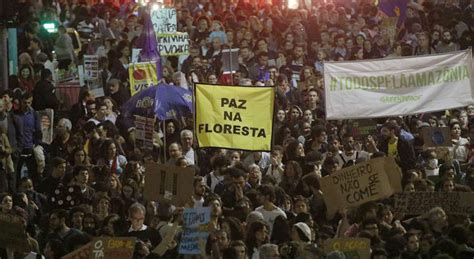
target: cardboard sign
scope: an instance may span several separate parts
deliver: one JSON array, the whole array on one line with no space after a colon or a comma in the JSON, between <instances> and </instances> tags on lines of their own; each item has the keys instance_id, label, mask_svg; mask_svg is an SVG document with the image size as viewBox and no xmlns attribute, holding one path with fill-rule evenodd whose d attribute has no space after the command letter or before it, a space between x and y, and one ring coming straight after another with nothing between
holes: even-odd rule
<instances>
[{"instance_id":1,"label":"cardboard sign","mask_svg":"<svg viewBox=\"0 0 474 259\"><path fill-rule=\"evenodd\" d=\"M207 239L209 234L208 232L201 232L196 229L184 229L183 232L180 244L179 250L179 254L194 254L196 255L201 254L201 248L200 250L199 242L206 242Z\"/></svg>"},{"instance_id":2,"label":"cardboard sign","mask_svg":"<svg viewBox=\"0 0 474 259\"><path fill-rule=\"evenodd\" d=\"M349 128L352 135L355 139L359 140L363 140L367 138L367 136L376 134L378 130L377 129L377 123L374 121L370 119L367 119L363 120L355 120L350 123Z\"/></svg>"},{"instance_id":3,"label":"cardboard sign","mask_svg":"<svg viewBox=\"0 0 474 259\"><path fill-rule=\"evenodd\" d=\"M25 227L23 223L23 219L20 217L12 214L0 213L0 247L4 248L8 248L14 251L23 252L31 252L30 246L27 240L27 237Z\"/></svg>"},{"instance_id":4,"label":"cardboard sign","mask_svg":"<svg viewBox=\"0 0 474 259\"><path fill-rule=\"evenodd\" d=\"M275 88L269 87L233 86L212 85L196 84L195 95L196 127L196 131L199 147L213 147L237 149L256 151L270 151L272 142L273 118Z\"/></svg>"},{"instance_id":5,"label":"cardboard sign","mask_svg":"<svg viewBox=\"0 0 474 259\"><path fill-rule=\"evenodd\" d=\"M332 217L340 208L347 208L356 207L364 203L388 197L402 190L401 183L401 173L399 168L395 161L391 156L384 158L377 158L342 169L329 176L324 177L320 179L321 189L324 194L324 198L327 208L328 217Z\"/></svg>"},{"instance_id":6,"label":"cardboard sign","mask_svg":"<svg viewBox=\"0 0 474 259\"><path fill-rule=\"evenodd\" d=\"M452 146L451 139L451 135L450 128L448 127L426 127L421 129L421 134L424 142L424 146L425 148L432 147L450 147Z\"/></svg>"},{"instance_id":7,"label":"cardboard sign","mask_svg":"<svg viewBox=\"0 0 474 259\"><path fill-rule=\"evenodd\" d=\"M154 85L158 84L158 80L156 68L156 63L146 62L141 63L133 63L129 64L129 69L130 91L132 96L141 91Z\"/></svg>"},{"instance_id":8,"label":"cardboard sign","mask_svg":"<svg viewBox=\"0 0 474 259\"><path fill-rule=\"evenodd\" d=\"M135 247L136 237L97 237L87 244L66 255L61 259L98 259L111 258L132 259Z\"/></svg>"},{"instance_id":9,"label":"cardboard sign","mask_svg":"<svg viewBox=\"0 0 474 259\"><path fill-rule=\"evenodd\" d=\"M185 208L183 216L185 228L183 234L180 244L179 251L180 254L201 254L199 243L202 242L206 242L209 232L204 232L199 230L201 226L209 223L210 221L211 210L210 207L204 207L200 208Z\"/></svg>"},{"instance_id":10,"label":"cardboard sign","mask_svg":"<svg viewBox=\"0 0 474 259\"><path fill-rule=\"evenodd\" d=\"M146 163L146 177L144 194L145 200L153 200L162 202L166 201L170 202L174 205L192 204L192 197L194 190L193 182L194 174L194 170L190 168L184 168L171 165L158 164L154 163Z\"/></svg>"},{"instance_id":11,"label":"cardboard sign","mask_svg":"<svg viewBox=\"0 0 474 259\"><path fill-rule=\"evenodd\" d=\"M410 193L400 193L394 196L395 200L394 210L409 215L420 215L425 213L435 207L441 207L447 214L470 215L474 215L474 193L470 192L412 192Z\"/></svg>"},{"instance_id":12,"label":"cardboard sign","mask_svg":"<svg viewBox=\"0 0 474 259\"><path fill-rule=\"evenodd\" d=\"M167 34L157 34L158 42L158 49L161 56L172 56L189 55L189 37L188 33L178 32L177 33Z\"/></svg>"},{"instance_id":13,"label":"cardboard sign","mask_svg":"<svg viewBox=\"0 0 474 259\"><path fill-rule=\"evenodd\" d=\"M89 89L93 92L96 97L100 97L104 96L104 90L103 88L101 75L99 65L99 56L97 55L85 55L84 57L83 76L83 80Z\"/></svg>"},{"instance_id":14,"label":"cardboard sign","mask_svg":"<svg viewBox=\"0 0 474 259\"><path fill-rule=\"evenodd\" d=\"M134 251L135 245L135 237L116 237L110 238L100 237L96 238L92 241L91 259L114 258L128 259L132 259Z\"/></svg>"},{"instance_id":15,"label":"cardboard sign","mask_svg":"<svg viewBox=\"0 0 474 259\"><path fill-rule=\"evenodd\" d=\"M156 10L152 9L151 14L151 21L152 21L155 32L160 33L173 33L177 31L177 16L176 9L174 8L160 8Z\"/></svg>"},{"instance_id":16,"label":"cardboard sign","mask_svg":"<svg viewBox=\"0 0 474 259\"><path fill-rule=\"evenodd\" d=\"M222 66L224 74L225 73L232 73L236 72L239 68L238 58L239 54L239 49L237 48L235 49L226 49L222 50L222 55L221 59L223 66Z\"/></svg>"},{"instance_id":17,"label":"cardboard sign","mask_svg":"<svg viewBox=\"0 0 474 259\"><path fill-rule=\"evenodd\" d=\"M364 238L338 238L334 239L329 239L324 242L323 247L324 251L327 253L334 251L340 251L344 253L347 259L359 259L370 258L370 239Z\"/></svg>"},{"instance_id":18,"label":"cardboard sign","mask_svg":"<svg viewBox=\"0 0 474 259\"><path fill-rule=\"evenodd\" d=\"M91 258L92 245L92 241L62 257L62 259L87 259Z\"/></svg>"},{"instance_id":19,"label":"cardboard sign","mask_svg":"<svg viewBox=\"0 0 474 259\"><path fill-rule=\"evenodd\" d=\"M39 111L38 110L38 115L40 119L40 125L42 133L42 142L47 144L51 144L53 140L53 135L54 115L54 110L52 109L47 109Z\"/></svg>"},{"instance_id":20,"label":"cardboard sign","mask_svg":"<svg viewBox=\"0 0 474 259\"><path fill-rule=\"evenodd\" d=\"M187 228L198 228L202 225L208 224L210 221L211 210L210 207L202 207L200 208L185 208L183 213L184 225Z\"/></svg>"},{"instance_id":21,"label":"cardboard sign","mask_svg":"<svg viewBox=\"0 0 474 259\"><path fill-rule=\"evenodd\" d=\"M136 144L139 146L147 148L153 148L153 138L155 123L156 119L153 117L154 118L149 118L141 116L135 115L135 122L134 120L135 128Z\"/></svg>"}]
</instances>

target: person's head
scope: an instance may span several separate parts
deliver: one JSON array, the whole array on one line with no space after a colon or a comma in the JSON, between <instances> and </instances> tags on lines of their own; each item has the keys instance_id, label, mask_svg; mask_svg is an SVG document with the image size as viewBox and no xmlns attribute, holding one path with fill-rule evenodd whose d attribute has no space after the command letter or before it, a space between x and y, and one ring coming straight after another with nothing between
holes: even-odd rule
<instances>
[{"instance_id":1,"label":"person's head","mask_svg":"<svg viewBox=\"0 0 474 259\"><path fill-rule=\"evenodd\" d=\"M192 148L193 143L194 139L193 140L193 135L192 131L188 130L184 129L186 130L182 130L180 134L182 148L186 151Z\"/></svg>"},{"instance_id":2,"label":"person's head","mask_svg":"<svg viewBox=\"0 0 474 259\"><path fill-rule=\"evenodd\" d=\"M33 101L33 97L30 93L26 92L22 94L20 100L20 109L23 111L28 111L26 110L31 109Z\"/></svg>"},{"instance_id":3,"label":"person's head","mask_svg":"<svg viewBox=\"0 0 474 259\"><path fill-rule=\"evenodd\" d=\"M219 196L215 195L209 195L205 200L203 204L204 207L211 207L211 217L217 218L221 216L222 214L222 202Z\"/></svg>"},{"instance_id":4,"label":"person's head","mask_svg":"<svg viewBox=\"0 0 474 259\"><path fill-rule=\"evenodd\" d=\"M449 178L445 177L446 178L441 179L440 184L440 191L447 192L453 192L454 190L455 185L453 180Z\"/></svg>"},{"instance_id":5,"label":"person's head","mask_svg":"<svg viewBox=\"0 0 474 259\"><path fill-rule=\"evenodd\" d=\"M49 225L50 229L54 231L58 231L63 228L67 226L66 224L68 217L68 213L66 210L62 209L57 209L52 212L49 217Z\"/></svg>"},{"instance_id":6,"label":"person's head","mask_svg":"<svg viewBox=\"0 0 474 259\"><path fill-rule=\"evenodd\" d=\"M129 42L125 40L123 40L119 42L117 46L117 51L119 58L124 57L128 58L129 57L131 53L129 45Z\"/></svg>"},{"instance_id":7,"label":"person's head","mask_svg":"<svg viewBox=\"0 0 474 259\"><path fill-rule=\"evenodd\" d=\"M27 80L33 79L32 78L33 72L31 68L31 66L25 65L23 65L20 69L20 79Z\"/></svg>"},{"instance_id":8,"label":"person's head","mask_svg":"<svg viewBox=\"0 0 474 259\"><path fill-rule=\"evenodd\" d=\"M57 178L61 178L65 175L67 166L67 161L64 159L60 157L54 157L52 160L52 165L53 169L52 173L52 177Z\"/></svg>"},{"instance_id":9,"label":"person's head","mask_svg":"<svg viewBox=\"0 0 474 259\"><path fill-rule=\"evenodd\" d=\"M386 139L389 139L398 136L400 128L397 123L391 121L386 123L385 123L382 128L381 131L382 136Z\"/></svg>"},{"instance_id":10,"label":"person's head","mask_svg":"<svg viewBox=\"0 0 474 259\"><path fill-rule=\"evenodd\" d=\"M229 174L231 176L233 185L234 187L238 187L243 189L245 187L247 175L246 174L244 171L235 167L229 167L229 168L225 170L229 171L226 173Z\"/></svg>"},{"instance_id":11,"label":"person's head","mask_svg":"<svg viewBox=\"0 0 474 259\"><path fill-rule=\"evenodd\" d=\"M143 228L146 213L146 209L142 204L137 202L131 205L128 211L128 219L130 220L131 224L131 228L135 231L139 231Z\"/></svg>"},{"instance_id":12,"label":"person's head","mask_svg":"<svg viewBox=\"0 0 474 259\"><path fill-rule=\"evenodd\" d=\"M18 191L27 193L34 190L33 185L33 184L32 180L28 177L22 177L19 184Z\"/></svg>"},{"instance_id":13,"label":"person's head","mask_svg":"<svg viewBox=\"0 0 474 259\"><path fill-rule=\"evenodd\" d=\"M75 207L71 209L70 216L71 227L81 230L83 226L83 219L86 213L86 212L83 207Z\"/></svg>"},{"instance_id":14,"label":"person's head","mask_svg":"<svg viewBox=\"0 0 474 259\"><path fill-rule=\"evenodd\" d=\"M227 248L228 248L230 242L230 238L228 235L228 233L222 230L219 230L215 232L215 236L217 240L217 244L218 246L220 251L222 251Z\"/></svg>"},{"instance_id":15,"label":"person's head","mask_svg":"<svg viewBox=\"0 0 474 259\"><path fill-rule=\"evenodd\" d=\"M95 118L96 118L101 121L106 119L108 109L106 103L100 100L97 100L96 103L96 111Z\"/></svg>"},{"instance_id":16,"label":"person's head","mask_svg":"<svg viewBox=\"0 0 474 259\"><path fill-rule=\"evenodd\" d=\"M193 182L194 191L194 195L198 197L204 197L205 193L206 193L207 187L205 183L204 182L204 178L201 176L195 176Z\"/></svg>"},{"instance_id":17,"label":"person's head","mask_svg":"<svg viewBox=\"0 0 474 259\"><path fill-rule=\"evenodd\" d=\"M257 198L259 203L262 204L266 203L267 202L274 202L276 197L275 192L275 190L273 186L265 184L266 185L262 185L257 188Z\"/></svg>"},{"instance_id":18,"label":"person's head","mask_svg":"<svg viewBox=\"0 0 474 259\"><path fill-rule=\"evenodd\" d=\"M259 258L262 259L276 259L280 258L280 254L279 252L278 245L272 244L265 244L261 246L259 250Z\"/></svg>"},{"instance_id":19,"label":"person's head","mask_svg":"<svg viewBox=\"0 0 474 259\"><path fill-rule=\"evenodd\" d=\"M451 31L447 30L443 31L442 35L442 39L443 43L448 44L452 42L452 40L453 42L452 35Z\"/></svg>"},{"instance_id":20,"label":"person's head","mask_svg":"<svg viewBox=\"0 0 474 259\"><path fill-rule=\"evenodd\" d=\"M74 182L80 185L85 185L88 183L89 179L89 171L88 167L80 165L78 166L76 166L73 170L73 174Z\"/></svg>"},{"instance_id":21,"label":"person's head","mask_svg":"<svg viewBox=\"0 0 474 259\"><path fill-rule=\"evenodd\" d=\"M45 246L43 251L43 255L47 258L60 258L65 255L66 252L65 251L64 245L62 241L58 239L48 239L48 241Z\"/></svg>"},{"instance_id":22,"label":"person's head","mask_svg":"<svg viewBox=\"0 0 474 259\"><path fill-rule=\"evenodd\" d=\"M455 121L451 123L450 122L451 134L451 138L454 140L456 140L460 138L461 136L461 126L460 122L456 121Z\"/></svg>"},{"instance_id":23,"label":"person's head","mask_svg":"<svg viewBox=\"0 0 474 259\"><path fill-rule=\"evenodd\" d=\"M219 156L215 157L212 163L212 167L214 171L214 173L216 173L219 175L223 174L224 170L231 164L229 158L225 155L217 155Z\"/></svg>"},{"instance_id":24,"label":"person's head","mask_svg":"<svg viewBox=\"0 0 474 259\"><path fill-rule=\"evenodd\" d=\"M247 250L246 246L244 242L240 240L235 240L230 243L230 247L234 249L235 250L236 258L239 259L247 259Z\"/></svg>"},{"instance_id":25,"label":"person's head","mask_svg":"<svg viewBox=\"0 0 474 259\"><path fill-rule=\"evenodd\" d=\"M301 241L307 243L311 241L312 237L311 229L310 228L307 224L302 222L297 222L299 223L294 224L292 228L291 235L291 239L294 241Z\"/></svg>"},{"instance_id":26,"label":"person's head","mask_svg":"<svg viewBox=\"0 0 474 259\"><path fill-rule=\"evenodd\" d=\"M182 149L180 144L176 143L171 143L168 148L168 150L170 158L177 159L181 157L182 157Z\"/></svg>"},{"instance_id":27,"label":"person's head","mask_svg":"<svg viewBox=\"0 0 474 259\"><path fill-rule=\"evenodd\" d=\"M439 228L441 229L447 226L447 216L444 210L440 207L435 207L428 212L428 221L430 225L430 226Z\"/></svg>"},{"instance_id":28,"label":"person's head","mask_svg":"<svg viewBox=\"0 0 474 259\"><path fill-rule=\"evenodd\" d=\"M285 167L283 174L283 178L286 180L290 180L297 181L302 175L302 171L301 167L298 162L294 161L288 161Z\"/></svg>"},{"instance_id":29,"label":"person's head","mask_svg":"<svg viewBox=\"0 0 474 259\"><path fill-rule=\"evenodd\" d=\"M406 243L407 251L410 252L418 252L419 250L420 245L419 241L419 237L415 234L406 234Z\"/></svg>"},{"instance_id":30,"label":"person's head","mask_svg":"<svg viewBox=\"0 0 474 259\"><path fill-rule=\"evenodd\" d=\"M314 127L311 132L311 136L313 137L313 141L317 141L319 143L327 143L327 138L328 140L327 133L327 132L325 128L323 127Z\"/></svg>"},{"instance_id":31,"label":"person's head","mask_svg":"<svg viewBox=\"0 0 474 259\"><path fill-rule=\"evenodd\" d=\"M304 47L301 45L296 45L293 50L293 55L295 59L298 59L304 56Z\"/></svg>"},{"instance_id":32,"label":"person's head","mask_svg":"<svg viewBox=\"0 0 474 259\"><path fill-rule=\"evenodd\" d=\"M378 236L379 232L378 224L376 219L374 218L368 218L364 220L361 225L361 231L365 231L371 234L372 237Z\"/></svg>"},{"instance_id":33,"label":"person's head","mask_svg":"<svg viewBox=\"0 0 474 259\"><path fill-rule=\"evenodd\" d=\"M257 56L257 60L259 65L262 66L268 66L268 58L269 60L268 53L266 52L260 52Z\"/></svg>"},{"instance_id":34,"label":"person's head","mask_svg":"<svg viewBox=\"0 0 474 259\"><path fill-rule=\"evenodd\" d=\"M120 89L120 80L118 79L112 78L107 82L107 86L106 86L110 93L110 94L114 94L118 92Z\"/></svg>"},{"instance_id":35,"label":"person's head","mask_svg":"<svg viewBox=\"0 0 474 259\"><path fill-rule=\"evenodd\" d=\"M249 166L249 173L248 178L249 182L255 183L259 184L262 177L262 173L259 166L255 164L253 164Z\"/></svg>"},{"instance_id":36,"label":"person's head","mask_svg":"<svg viewBox=\"0 0 474 259\"><path fill-rule=\"evenodd\" d=\"M117 175L113 174L110 174L110 175L106 177L105 182L109 191L121 191L122 187L121 183Z\"/></svg>"},{"instance_id":37,"label":"person's head","mask_svg":"<svg viewBox=\"0 0 474 259\"><path fill-rule=\"evenodd\" d=\"M0 194L0 211L4 212L8 212L12 210L13 206L13 200L11 195L7 193L4 193Z\"/></svg>"}]
</instances>

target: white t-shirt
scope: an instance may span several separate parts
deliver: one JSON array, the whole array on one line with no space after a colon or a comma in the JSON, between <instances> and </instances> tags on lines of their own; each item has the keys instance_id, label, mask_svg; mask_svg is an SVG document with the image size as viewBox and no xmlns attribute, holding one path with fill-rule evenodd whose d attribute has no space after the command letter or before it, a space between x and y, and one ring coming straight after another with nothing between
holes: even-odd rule
<instances>
[{"instance_id":1,"label":"white t-shirt","mask_svg":"<svg viewBox=\"0 0 474 259\"><path fill-rule=\"evenodd\" d=\"M275 209L271 211L268 211L263 208L263 206L261 206L255 209L255 211L262 213L264 220L269 224L270 228L270 235L271 235L273 227L274 222L277 217L281 215L282 216L286 219L287 218L285 212L281 209L277 207L275 207Z\"/></svg>"},{"instance_id":2,"label":"white t-shirt","mask_svg":"<svg viewBox=\"0 0 474 259\"><path fill-rule=\"evenodd\" d=\"M209 174L205 176L204 182L214 193L214 189L218 182L224 180L224 176L217 176L213 173L215 172L213 171L209 173ZM210 179L209 181L208 179L209 177ZM210 184L209 183L210 180Z\"/></svg>"},{"instance_id":3,"label":"white t-shirt","mask_svg":"<svg viewBox=\"0 0 474 259\"><path fill-rule=\"evenodd\" d=\"M354 163L357 162L358 159L364 159L368 160L369 158L369 153L365 151L357 151L353 152L352 156L348 156L345 152L342 152L335 156L336 160L337 158L338 163L341 167L347 163L347 162L352 160Z\"/></svg>"}]
</instances>

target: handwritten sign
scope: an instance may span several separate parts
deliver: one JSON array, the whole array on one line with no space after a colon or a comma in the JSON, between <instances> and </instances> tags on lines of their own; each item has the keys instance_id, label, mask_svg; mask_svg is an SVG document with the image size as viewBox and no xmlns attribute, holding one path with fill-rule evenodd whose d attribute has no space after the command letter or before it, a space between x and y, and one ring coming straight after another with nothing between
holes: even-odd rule
<instances>
[{"instance_id":1,"label":"handwritten sign","mask_svg":"<svg viewBox=\"0 0 474 259\"><path fill-rule=\"evenodd\" d=\"M400 193L395 195L395 203L394 207L395 211L404 213L410 215L420 215L425 213L435 207L442 207L448 214L469 215L474 215L474 193L470 192L414 192L412 193Z\"/></svg>"},{"instance_id":2,"label":"handwritten sign","mask_svg":"<svg viewBox=\"0 0 474 259\"><path fill-rule=\"evenodd\" d=\"M152 10L151 15L151 19L155 32L160 33L175 33L177 30L177 13L175 8L160 8L156 10Z\"/></svg>"},{"instance_id":3,"label":"handwritten sign","mask_svg":"<svg viewBox=\"0 0 474 259\"><path fill-rule=\"evenodd\" d=\"M334 239L329 239L324 242L323 247L324 251L327 253L334 251L340 251L344 253L347 259L359 259L370 258L370 239L364 238L338 238Z\"/></svg>"},{"instance_id":4,"label":"handwritten sign","mask_svg":"<svg viewBox=\"0 0 474 259\"><path fill-rule=\"evenodd\" d=\"M347 208L356 207L364 203L388 197L393 194L401 191L401 173L394 159L390 157L380 158L372 159L366 162L357 164L353 166L345 168L321 179L321 189L324 194L324 198L328 211L328 216L332 217L340 207Z\"/></svg>"},{"instance_id":5,"label":"handwritten sign","mask_svg":"<svg viewBox=\"0 0 474 259\"><path fill-rule=\"evenodd\" d=\"M196 229L194 229L188 228L183 230L182 238L180 244L179 250L179 254L199 254L201 253L199 245L200 240L204 240L204 243L207 239L209 234L208 232L201 232Z\"/></svg>"},{"instance_id":6,"label":"handwritten sign","mask_svg":"<svg viewBox=\"0 0 474 259\"><path fill-rule=\"evenodd\" d=\"M376 134L377 132L377 126L376 122L370 119L367 119L363 120L356 120L354 121L349 125L350 131L353 137L358 140L364 140L367 136Z\"/></svg>"},{"instance_id":7,"label":"handwritten sign","mask_svg":"<svg viewBox=\"0 0 474 259\"><path fill-rule=\"evenodd\" d=\"M120 238L116 237L110 238L104 238L100 237L93 240L92 245L91 258L97 259L102 258L113 258L132 259L135 246L135 238L131 237L126 237Z\"/></svg>"},{"instance_id":8,"label":"handwritten sign","mask_svg":"<svg viewBox=\"0 0 474 259\"><path fill-rule=\"evenodd\" d=\"M140 146L148 148L153 148L153 138L155 122L156 118L149 118L141 116L135 115L135 119L134 123L135 125L136 143L139 147Z\"/></svg>"},{"instance_id":9,"label":"handwritten sign","mask_svg":"<svg viewBox=\"0 0 474 259\"><path fill-rule=\"evenodd\" d=\"M94 242L90 242L85 245L73 251L62 257L62 259L89 259L91 258L92 244Z\"/></svg>"},{"instance_id":10,"label":"handwritten sign","mask_svg":"<svg viewBox=\"0 0 474 259\"><path fill-rule=\"evenodd\" d=\"M87 86L94 94L96 97L100 97L104 96L104 92L100 70L99 65L99 56L97 55L84 55L83 78L84 82Z\"/></svg>"},{"instance_id":11,"label":"handwritten sign","mask_svg":"<svg viewBox=\"0 0 474 259\"><path fill-rule=\"evenodd\" d=\"M451 139L451 135L450 128L448 127L426 127L421 129L421 134L424 142L424 146L425 148L432 147L450 147L452 146Z\"/></svg>"},{"instance_id":12,"label":"handwritten sign","mask_svg":"<svg viewBox=\"0 0 474 259\"><path fill-rule=\"evenodd\" d=\"M0 213L0 247L12 249L13 251L24 252L29 252L31 251L29 243L27 241L27 237L25 227L22 218L18 216L4 213Z\"/></svg>"},{"instance_id":13,"label":"handwritten sign","mask_svg":"<svg viewBox=\"0 0 474 259\"><path fill-rule=\"evenodd\" d=\"M194 170L190 168L184 168L171 165L158 164L154 163L146 163L146 177L144 195L146 200L157 200L163 202L165 201L170 202L174 205L192 204L192 196L194 188L193 186Z\"/></svg>"},{"instance_id":14,"label":"handwritten sign","mask_svg":"<svg viewBox=\"0 0 474 259\"><path fill-rule=\"evenodd\" d=\"M187 228L197 228L202 225L207 224L211 221L210 220L211 211L210 207L203 207L199 208L185 208L184 211L183 215L184 221L184 226Z\"/></svg>"},{"instance_id":15,"label":"handwritten sign","mask_svg":"<svg viewBox=\"0 0 474 259\"><path fill-rule=\"evenodd\" d=\"M176 32L178 33L158 34L158 48L161 56L173 56L188 55L189 51L189 37L188 33Z\"/></svg>"},{"instance_id":16,"label":"handwritten sign","mask_svg":"<svg viewBox=\"0 0 474 259\"><path fill-rule=\"evenodd\" d=\"M209 233L205 232L199 230L201 226L209 223L210 221L211 210L210 207L203 207L201 208L185 208L183 213L184 225L184 230L179 249L179 254L201 254L199 243L200 242L206 241Z\"/></svg>"}]
</instances>

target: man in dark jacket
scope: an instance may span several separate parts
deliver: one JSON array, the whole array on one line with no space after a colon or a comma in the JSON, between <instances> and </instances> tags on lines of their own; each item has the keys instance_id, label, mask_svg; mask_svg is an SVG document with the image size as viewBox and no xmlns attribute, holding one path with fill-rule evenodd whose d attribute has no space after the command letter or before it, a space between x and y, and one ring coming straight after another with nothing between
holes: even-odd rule
<instances>
[{"instance_id":1,"label":"man in dark jacket","mask_svg":"<svg viewBox=\"0 0 474 259\"><path fill-rule=\"evenodd\" d=\"M55 88L52 82L52 72L48 69L41 69L41 79L35 86L33 93L33 108L38 111L43 110L49 108L57 110L59 105L59 101L55 94Z\"/></svg>"}]
</instances>

